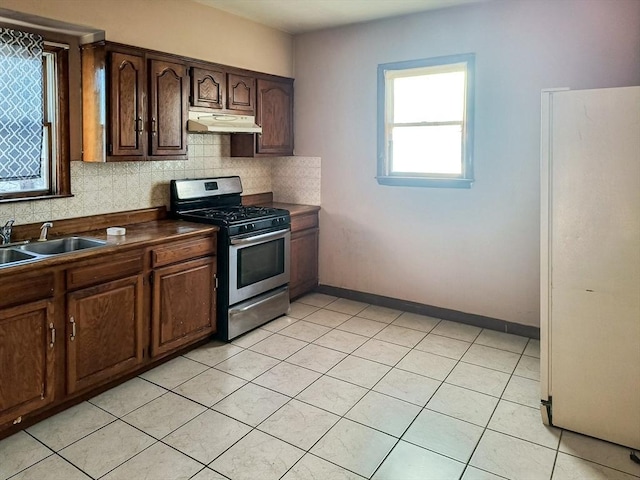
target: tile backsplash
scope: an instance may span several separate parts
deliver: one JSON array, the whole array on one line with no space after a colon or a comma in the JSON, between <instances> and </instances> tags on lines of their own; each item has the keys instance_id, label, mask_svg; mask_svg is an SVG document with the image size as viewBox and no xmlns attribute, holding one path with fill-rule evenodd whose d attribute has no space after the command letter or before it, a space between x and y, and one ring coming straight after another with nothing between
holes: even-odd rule
<instances>
[{"instance_id":1,"label":"tile backsplash","mask_svg":"<svg viewBox=\"0 0 640 480\"><path fill-rule=\"evenodd\" d=\"M320 205L321 158L317 157L281 157L273 160L272 165L272 174L271 179L274 196L274 200L278 202L303 204Z\"/></svg>"},{"instance_id":2,"label":"tile backsplash","mask_svg":"<svg viewBox=\"0 0 640 480\"><path fill-rule=\"evenodd\" d=\"M15 218L16 224L22 224L130 210L164 205L169 206L169 181L173 179L194 178L212 176L240 175L245 195L273 191L274 201L320 205L320 158L308 157L229 158L229 134L189 134L189 159L184 161L123 162L93 164L75 161L71 163L71 186L74 197L58 199L4 203L0 204L0 224L11 218Z\"/></svg>"}]
</instances>

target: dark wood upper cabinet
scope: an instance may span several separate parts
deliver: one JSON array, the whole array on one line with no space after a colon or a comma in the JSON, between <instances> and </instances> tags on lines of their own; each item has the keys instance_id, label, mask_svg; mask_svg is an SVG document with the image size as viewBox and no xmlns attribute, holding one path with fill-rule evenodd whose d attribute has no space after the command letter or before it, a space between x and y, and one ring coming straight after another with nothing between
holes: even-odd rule
<instances>
[{"instance_id":1,"label":"dark wood upper cabinet","mask_svg":"<svg viewBox=\"0 0 640 480\"><path fill-rule=\"evenodd\" d=\"M260 154L281 155L293 155L293 80L280 81L257 79L257 111L256 120L263 130L262 134L257 136L256 143L256 153Z\"/></svg>"},{"instance_id":2,"label":"dark wood upper cabinet","mask_svg":"<svg viewBox=\"0 0 640 480\"><path fill-rule=\"evenodd\" d=\"M255 72L109 42L99 42L82 47L83 145L83 160L89 162L147 160L187 160L188 140L187 127L189 106L195 110L255 116L257 122L262 128L262 134L231 134L231 156L282 156L293 155L293 79Z\"/></svg>"},{"instance_id":3,"label":"dark wood upper cabinet","mask_svg":"<svg viewBox=\"0 0 640 480\"><path fill-rule=\"evenodd\" d=\"M189 79L186 66L170 62L158 60L150 60L149 67L150 92L149 97L150 118L149 123L151 152L151 156L182 155L187 155L187 136L186 127L188 116L188 109Z\"/></svg>"},{"instance_id":4,"label":"dark wood upper cabinet","mask_svg":"<svg viewBox=\"0 0 640 480\"><path fill-rule=\"evenodd\" d=\"M226 90L226 74L220 70L212 70L195 67L191 67L191 93L190 102L191 106L218 109L223 109L224 105L223 101Z\"/></svg>"},{"instance_id":5,"label":"dark wood upper cabinet","mask_svg":"<svg viewBox=\"0 0 640 480\"><path fill-rule=\"evenodd\" d=\"M82 47L83 142L83 161L91 162L145 160L183 160L187 158L187 129L189 82L186 64L170 56L156 55L142 49L103 42Z\"/></svg>"},{"instance_id":6,"label":"dark wood upper cabinet","mask_svg":"<svg viewBox=\"0 0 640 480\"><path fill-rule=\"evenodd\" d=\"M262 134L231 134L231 157L276 156L288 156L293 155L293 79L283 78L269 79L257 78L256 111L256 121L262 128Z\"/></svg>"},{"instance_id":7,"label":"dark wood upper cabinet","mask_svg":"<svg viewBox=\"0 0 640 480\"><path fill-rule=\"evenodd\" d=\"M229 73L227 75L227 109L241 113L245 113L249 115L254 115L255 111L255 97L256 79L252 77Z\"/></svg>"},{"instance_id":8,"label":"dark wood upper cabinet","mask_svg":"<svg viewBox=\"0 0 640 480\"><path fill-rule=\"evenodd\" d=\"M144 142L144 112L143 107L145 83L144 56L114 52L110 57L109 75L110 81L110 143L110 154L116 156L145 156Z\"/></svg>"}]
</instances>

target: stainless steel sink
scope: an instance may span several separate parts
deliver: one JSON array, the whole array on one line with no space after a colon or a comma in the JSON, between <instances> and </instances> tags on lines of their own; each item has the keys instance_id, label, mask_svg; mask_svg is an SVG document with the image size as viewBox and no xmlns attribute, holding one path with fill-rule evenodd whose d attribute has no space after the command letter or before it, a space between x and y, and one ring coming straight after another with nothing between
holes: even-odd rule
<instances>
[{"instance_id":1,"label":"stainless steel sink","mask_svg":"<svg viewBox=\"0 0 640 480\"><path fill-rule=\"evenodd\" d=\"M17 250L5 248L6 249L0 249L0 266L14 263L35 258L35 256L25 252Z\"/></svg>"},{"instance_id":2,"label":"stainless steel sink","mask_svg":"<svg viewBox=\"0 0 640 480\"><path fill-rule=\"evenodd\" d=\"M77 237L69 237L25 244L17 247L20 250L27 252L31 252L40 255L53 255L66 253L98 247L105 245L106 241L83 237Z\"/></svg>"}]
</instances>

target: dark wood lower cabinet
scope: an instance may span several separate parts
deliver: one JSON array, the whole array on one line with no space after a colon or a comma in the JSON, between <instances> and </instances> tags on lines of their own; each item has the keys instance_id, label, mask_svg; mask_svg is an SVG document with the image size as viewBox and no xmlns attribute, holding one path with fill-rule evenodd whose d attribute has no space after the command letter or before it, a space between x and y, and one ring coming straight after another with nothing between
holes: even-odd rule
<instances>
[{"instance_id":1,"label":"dark wood lower cabinet","mask_svg":"<svg viewBox=\"0 0 640 480\"><path fill-rule=\"evenodd\" d=\"M291 262L290 297L295 298L314 289L318 284L318 246L319 228L313 228L291 233Z\"/></svg>"},{"instance_id":2,"label":"dark wood lower cabinet","mask_svg":"<svg viewBox=\"0 0 640 480\"><path fill-rule=\"evenodd\" d=\"M0 425L8 422L19 423L23 415L52 403L54 399L54 349L56 341L56 334L53 321L53 301L43 300L12 308L0 309Z\"/></svg>"},{"instance_id":3,"label":"dark wood lower cabinet","mask_svg":"<svg viewBox=\"0 0 640 480\"><path fill-rule=\"evenodd\" d=\"M178 263L173 265L156 269L153 273L152 318L152 331L151 352L152 356L162 354L214 333L216 329L215 313L216 305L215 283L216 279L216 257L207 257L201 259Z\"/></svg>"},{"instance_id":4,"label":"dark wood lower cabinet","mask_svg":"<svg viewBox=\"0 0 640 480\"><path fill-rule=\"evenodd\" d=\"M144 350L143 335L143 276L141 274L113 281L67 294L67 393L73 393L96 385L112 379L118 375L134 369L143 361Z\"/></svg>"},{"instance_id":5,"label":"dark wood lower cabinet","mask_svg":"<svg viewBox=\"0 0 640 480\"><path fill-rule=\"evenodd\" d=\"M177 238L139 244L103 255L88 255L74 260L32 268L22 273L0 275L0 417L0 439L40 420L64 407L70 406L171 356L214 333L216 329L216 236L212 226L205 233L189 236L189 225L168 230Z\"/></svg>"}]
</instances>

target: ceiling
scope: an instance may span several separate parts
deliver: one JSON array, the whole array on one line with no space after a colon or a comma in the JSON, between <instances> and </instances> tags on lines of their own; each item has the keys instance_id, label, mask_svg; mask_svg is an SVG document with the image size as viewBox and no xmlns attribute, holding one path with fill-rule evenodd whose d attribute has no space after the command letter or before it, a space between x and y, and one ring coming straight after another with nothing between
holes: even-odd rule
<instances>
[{"instance_id":1,"label":"ceiling","mask_svg":"<svg viewBox=\"0 0 640 480\"><path fill-rule=\"evenodd\" d=\"M292 34L296 34L333 27L426 11L474 3L485 2L491 0L194 0L200 3Z\"/></svg>"}]
</instances>

